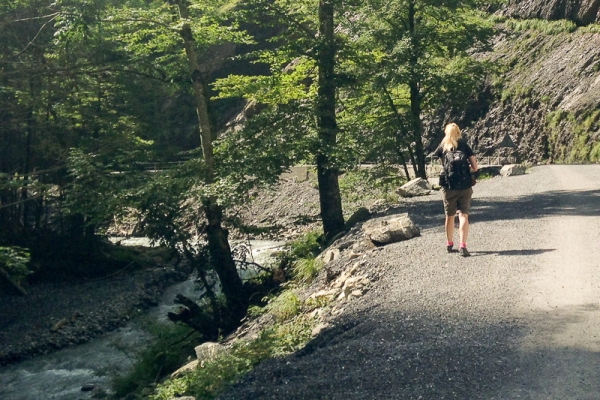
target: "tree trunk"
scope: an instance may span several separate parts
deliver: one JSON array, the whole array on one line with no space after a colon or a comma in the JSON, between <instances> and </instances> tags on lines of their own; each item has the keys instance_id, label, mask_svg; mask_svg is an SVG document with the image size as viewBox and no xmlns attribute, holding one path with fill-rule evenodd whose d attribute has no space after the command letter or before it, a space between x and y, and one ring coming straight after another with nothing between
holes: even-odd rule
<instances>
[{"instance_id":1,"label":"tree trunk","mask_svg":"<svg viewBox=\"0 0 600 400\"><path fill-rule=\"evenodd\" d=\"M319 82L317 112L318 133L320 144L319 152L316 157L321 215L325 237L327 241L344 230L344 223L338 178L339 170L331 164L331 154L336 145L337 134L336 111L336 100L335 96L336 88L334 72L335 58L334 19L334 0L319 0L319 34L321 41L318 54Z\"/></svg>"},{"instance_id":2,"label":"tree trunk","mask_svg":"<svg viewBox=\"0 0 600 400\"><path fill-rule=\"evenodd\" d=\"M247 300L241 279L239 277L235 263L232 257L230 246L227 238L228 234L227 230L222 228L221 224L222 218L222 213L221 208L217 205L211 199L207 199L204 206L205 210L205 214L208 221L207 234L209 250L212 262L219 278L222 290L226 298L228 311L230 311L235 324L245 316L247 305Z\"/></svg>"},{"instance_id":3,"label":"tree trunk","mask_svg":"<svg viewBox=\"0 0 600 400\"><path fill-rule=\"evenodd\" d=\"M176 312L170 312L166 315L171 321L185 324L201 334L202 334L204 340L217 340L219 335L219 328L213 319L198 306L196 302L178 293L174 301L177 304L181 304L183 307Z\"/></svg>"},{"instance_id":4,"label":"tree trunk","mask_svg":"<svg viewBox=\"0 0 600 400\"><path fill-rule=\"evenodd\" d=\"M416 166L415 170L416 176L426 179L426 161L422 139L423 131L423 126L421 118L421 102L418 75L417 74L419 55L417 47L417 41L415 35L415 5L414 0L409 0L408 22L411 39L410 75L411 75L409 84L410 90L410 102L413 136L415 144Z\"/></svg>"},{"instance_id":5,"label":"tree trunk","mask_svg":"<svg viewBox=\"0 0 600 400\"><path fill-rule=\"evenodd\" d=\"M28 238L29 230L29 217L30 213L29 194L29 190L31 166L31 156L33 129L34 122L33 121L33 111L30 109L27 119L27 129L25 133L26 135L25 149L23 169L23 180L20 197L20 200L22 204L22 228L24 236Z\"/></svg>"},{"instance_id":6,"label":"tree trunk","mask_svg":"<svg viewBox=\"0 0 600 400\"><path fill-rule=\"evenodd\" d=\"M395 136L396 146L396 151L401 162L403 166L405 174L407 180L410 180L410 176L406 162L403 154L400 149L402 145L402 139L406 140L405 138L401 137L400 132L404 131L404 125L402 120L398 109L387 87L383 87L383 90L386 96L389 105L398 123L398 128L397 132ZM413 169L416 175L416 168L413 155L409 143L408 146L408 151L412 161Z\"/></svg>"},{"instance_id":7,"label":"tree trunk","mask_svg":"<svg viewBox=\"0 0 600 400\"><path fill-rule=\"evenodd\" d=\"M244 295L243 286L232 257L229 243L227 238L228 233L222 226L223 217L221 207L216 203L216 199L210 197L204 200L203 208L208 224L207 235L209 251L213 265L221 283L222 289L227 301L228 309L232 312L231 317L237 322L245 315L247 302ZM176 1L183 24L180 34L184 41L184 45L190 71L200 131L200 136L205 166L205 174L204 178L206 185L214 182L215 176L212 140L212 129L209 115L208 96L208 88L199 65L193 35L190 25L186 22L189 16L186 0Z\"/></svg>"}]
</instances>

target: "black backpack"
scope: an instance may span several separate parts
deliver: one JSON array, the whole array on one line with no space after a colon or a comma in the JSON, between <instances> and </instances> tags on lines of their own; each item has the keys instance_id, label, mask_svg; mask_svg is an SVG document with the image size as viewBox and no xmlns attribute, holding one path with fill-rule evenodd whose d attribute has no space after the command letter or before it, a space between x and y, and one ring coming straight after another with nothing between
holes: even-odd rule
<instances>
[{"instance_id":1,"label":"black backpack","mask_svg":"<svg viewBox=\"0 0 600 400\"><path fill-rule=\"evenodd\" d=\"M445 175L445 182L448 189L455 190L459 190L466 189L472 186L471 180L470 165L465 152L461 150L455 149L456 150L444 151L442 159L442 164Z\"/></svg>"}]
</instances>

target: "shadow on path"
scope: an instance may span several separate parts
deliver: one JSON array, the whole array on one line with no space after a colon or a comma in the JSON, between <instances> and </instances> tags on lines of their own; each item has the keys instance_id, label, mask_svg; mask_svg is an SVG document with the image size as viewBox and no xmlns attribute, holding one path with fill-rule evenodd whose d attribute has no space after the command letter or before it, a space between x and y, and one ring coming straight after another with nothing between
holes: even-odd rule
<instances>
[{"instance_id":1,"label":"shadow on path","mask_svg":"<svg viewBox=\"0 0 600 400\"><path fill-rule=\"evenodd\" d=\"M473 197L470 218L471 223L506 220L532 219L553 216L600 216L600 190L551 191L516 197ZM397 213L408 212L415 223L424 229L443 226L443 208L441 199L437 195L435 200L424 200L404 205L397 209Z\"/></svg>"},{"instance_id":2,"label":"shadow on path","mask_svg":"<svg viewBox=\"0 0 600 400\"><path fill-rule=\"evenodd\" d=\"M346 316L335 327L325 330L294 355L266 361L235 384L219 399L288 399L292 400L339 399L487 399L540 398L557 400L567 398L600 398L600 382L592 378L599 370L584 371L584 365L578 366L583 383L547 363L553 360L584 360L600 366L600 353L585 350L536 345L525 351L518 345L526 340L530 330L525 324L516 320L505 321L482 316L449 316L444 313L436 314L420 309L391 310L377 307L368 311ZM553 333L559 333L578 318L563 310L556 310L550 317L547 313L531 316L545 321L546 329ZM561 385L560 390L543 386L548 374ZM586 390L592 397L563 397L565 393Z\"/></svg>"},{"instance_id":3,"label":"shadow on path","mask_svg":"<svg viewBox=\"0 0 600 400\"><path fill-rule=\"evenodd\" d=\"M515 250L493 251L471 251L471 256L479 256L492 255L490 254L501 256L528 256L537 255L554 251L557 249L525 249L523 250Z\"/></svg>"}]
</instances>

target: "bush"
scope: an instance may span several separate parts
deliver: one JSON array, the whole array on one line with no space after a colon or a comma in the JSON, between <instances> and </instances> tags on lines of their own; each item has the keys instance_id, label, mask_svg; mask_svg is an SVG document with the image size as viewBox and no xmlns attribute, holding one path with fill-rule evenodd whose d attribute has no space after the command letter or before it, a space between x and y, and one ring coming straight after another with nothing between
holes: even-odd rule
<instances>
[{"instance_id":1,"label":"bush","mask_svg":"<svg viewBox=\"0 0 600 400\"><path fill-rule=\"evenodd\" d=\"M369 202L382 199L387 203L395 203L398 197L392 194L395 188L406 182L406 179L400 176L396 167L386 166L376 166L372 168L360 169L346 172L340 178L340 192L344 206L344 212L351 214L361 207L367 206Z\"/></svg>"},{"instance_id":2,"label":"bush","mask_svg":"<svg viewBox=\"0 0 600 400\"><path fill-rule=\"evenodd\" d=\"M298 314L300 310L300 302L296 294L291 290L286 290L279 295L271 299L265 308L265 310L273 314L279 322L289 319Z\"/></svg>"},{"instance_id":3,"label":"bush","mask_svg":"<svg viewBox=\"0 0 600 400\"><path fill-rule=\"evenodd\" d=\"M183 365L190 355L194 354L195 342L191 339L197 339L197 334L190 338L191 329L180 325L155 323L150 323L147 328L152 337L152 343L140 353L135 356L135 363L132 370L128 374L112 378L112 387L117 397L123 397L131 393L140 393L144 388L156 383Z\"/></svg>"},{"instance_id":4,"label":"bush","mask_svg":"<svg viewBox=\"0 0 600 400\"><path fill-rule=\"evenodd\" d=\"M312 231L307 233L303 236L289 243L290 250L289 251L289 255L292 260L296 260L306 258L313 258L317 256L322 250L322 245L318 242L321 235L319 231Z\"/></svg>"},{"instance_id":5,"label":"bush","mask_svg":"<svg viewBox=\"0 0 600 400\"><path fill-rule=\"evenodd\" d=\"M25 278L31 272L28 266L30 259L30 254L28 249L15 246L8 247L0 247L0 267L5 269L5 272L13 279L18 282Z\"/></svg>"},{"instance_id":6,"label":"bush","mask_svg":"<svg viewBox=\"0 0 600 400\"><path fill-rule=\"evenodd\" d=\"M151 399L156 400L166 400L181 395L187 395L194 396L197 400L208 399L213 399L238 377L248 372L265 359L285 355L299 349L310 339L314 321L303 316L299 316L285 323L276 325L261 332L256 340L248 341L240 341L235 343L229 351L202 365L193 371L176 378L170 379L159 385Z\"/></svg>"},{"instance_id":7,"label":"bush","mask_svg":"<svg viewBox=\"0 0 600 400\"><path fill-rule=\"evenodd\" d=\"M310 283L318 274L322 267L323 263L320 259L312 258L305 258L297 260L293 263L292 270L292 275L295 282L302 283Z\"/></svg>"}]
</instances>

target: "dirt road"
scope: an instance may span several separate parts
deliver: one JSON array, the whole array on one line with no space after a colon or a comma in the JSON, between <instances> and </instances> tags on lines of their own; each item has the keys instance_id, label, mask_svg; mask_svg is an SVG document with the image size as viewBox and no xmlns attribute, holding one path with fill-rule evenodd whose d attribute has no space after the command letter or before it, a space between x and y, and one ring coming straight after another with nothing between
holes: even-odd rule
<instances>
[{"instance_id":1,"label":"dirt road","mask_svg":"<svg viewBox=\"0 0 600 400\"><path fill-rule=\"evenodd\" d=\"M371 255L370 262L387 266L386 276L366 295L350 304L332 328L323 332L296 355L263 363L223 395L226 399L600 399L600 166L545 166L534 168L523 176L491 179L476 185L468 244L473 256L467 259L445 253L441 202L437 195L425 197L405 206L422 231L422 237L409 241L390 245Z\"/></svg>"}]
</instances>

